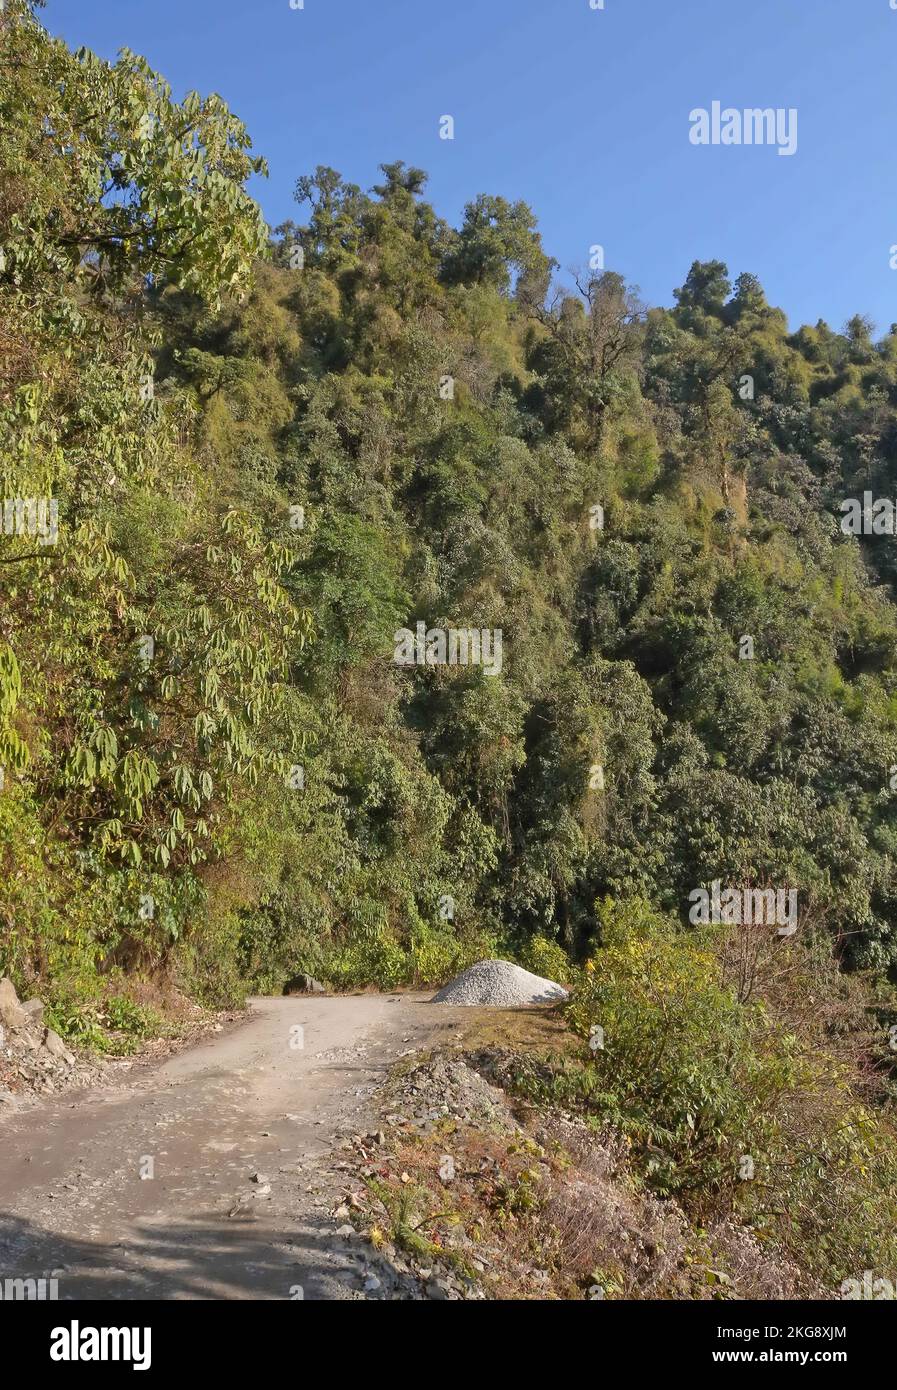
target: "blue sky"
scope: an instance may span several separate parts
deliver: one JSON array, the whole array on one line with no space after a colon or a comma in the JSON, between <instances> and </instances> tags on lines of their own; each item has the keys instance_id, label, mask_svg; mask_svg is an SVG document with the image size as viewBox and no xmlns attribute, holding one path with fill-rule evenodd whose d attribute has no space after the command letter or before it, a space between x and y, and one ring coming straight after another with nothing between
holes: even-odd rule
<instances>
[{"instance_id":1,"label":"blue sky","mask_svg":"<svg viewBox=\"0 0 897 1390\"><path fill-rule=\"evenodd\" d=\"M271 172L252 187L272 225L300 213L291 199L295 178L324 162L365 188L377 181L377 164L399 158L429 170L428 196L441 214L457 225L464 203L481 191L527 200L536 212L546 248L565 268L584 265L595 242L604 246L606 264L636 283L649 303L669 303L693 259L722 258L732 274L752 270L794 326L823 317L838 328L855 312L868 313L883 332L897 319L897 272L889 267L890 246L897 243L897 16L885 0L604 0L604 11L590 9L590 0L305 0L301 11L285 0L48 0L42 21L76 48L83 43L109 59L124 45L142 54L170 80L175 93L217 91L246 123ZM689 111L716 100L729 107L795 107L798 112L798 152L785 158L773 147L696 147L689 142ZM439 139L438 119L449 113L455 120L455 140Z\"/></svg>"}]
</instances>

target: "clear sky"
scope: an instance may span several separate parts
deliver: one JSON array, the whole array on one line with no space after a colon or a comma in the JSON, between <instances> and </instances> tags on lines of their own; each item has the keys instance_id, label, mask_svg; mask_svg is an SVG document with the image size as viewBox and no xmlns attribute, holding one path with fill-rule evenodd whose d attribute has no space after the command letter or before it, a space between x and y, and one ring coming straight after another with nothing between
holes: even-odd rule
<instances>
[{"instance_id":1,"label":"clear sky","mask_svg":"<svg viewBox=\"0 0 897 1390\"><path fill-rule=\"evenodd\" d=\"M464 203L481 191L527 200L537 214L546 249L566 267L585 265L591 244L603 245L606 265L638 285L649 303L669 303L693 259L722 258L733 275L752 270L794 326L823 317L838 328L855 312L868 313L883 332L897 319L897 270L889 269L890 247L897 244L897 15L889 0L604 0L604 10L589 7L599 0L306 0L299 10L288 0L49 0L42 19L50 30L111 59L123 45L145 55L181 97L187 90L217 91L246 123L271 172L252 187L271 225L300 215L291 198L296 177L323 162L366 189L377 180L377 164L401 158L430 172L428 195L440 214L457 225ZM695 146L689 140L689 113L716 100L729 107L797 108L798 149L790 158L767 146ZM439 139L439 117L454 116L455 140Z\"/></svg>"}]
</instances>

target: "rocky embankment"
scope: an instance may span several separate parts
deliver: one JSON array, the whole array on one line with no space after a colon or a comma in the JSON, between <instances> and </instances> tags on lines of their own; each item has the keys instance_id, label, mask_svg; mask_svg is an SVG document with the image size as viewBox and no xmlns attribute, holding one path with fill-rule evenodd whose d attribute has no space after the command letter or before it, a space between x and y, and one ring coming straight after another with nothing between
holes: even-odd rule
<instances>
[{"instance_id":1,"label":"rocky embankment","mask_svg":"<svg viewBox=\"0 0 897 1390\"><path fill-rule=\"evenodd\" d=\"M0 978L0 1105L14 1107L32 1095L48 1095L92 1084L99 1080L114 1063L107 1063L72 1051L58 1034L44 1022L44 1002L37 998L20 1001L10 978Z\"/></svg>"},{"instance_id":2,"label":"rocky embankment","mask_svg":"<svg viewBox=\"0 0 897 1390\"><path fill-rule=\"evenodd\" d=\"M98 1085L110 1086L125 1083L133 1068L167 1057L245 1017L245 1010L235 1009L212 1013L178 997L178 1012L167 1015L158 1035L142 1038L137 1046L129 1040L127 1055L101 1055L83 1048L69 1045L46 1023L44 1002L38 998L20 1000L10 978L0 978L0 1117L41 1097ZM110 1054L117 1051L121 1040L110 1034Z\"/></svg>"},{"instance_id":3,"label":"rocky embankment","mask_svg":"<svg viewBox=\"0 0 897 1390\"><path fill-rule=\"evenodd\" d=\"M399 1066L379 1094L382 1131L354 1141L356 1183L337 1212L376 1248L364 1287L367 1298L460 1300L485 1299L815 1299L831 1296L787 1259L762 1248L751 1232L726 1221L695 1229L674 1201L654 1198L632 1179L625 1142L563 1110L522 1104L507 1087L518 1061L513 1053L490 1049L471 1055L436 1054Z\"/></svg>"}]
</instances>

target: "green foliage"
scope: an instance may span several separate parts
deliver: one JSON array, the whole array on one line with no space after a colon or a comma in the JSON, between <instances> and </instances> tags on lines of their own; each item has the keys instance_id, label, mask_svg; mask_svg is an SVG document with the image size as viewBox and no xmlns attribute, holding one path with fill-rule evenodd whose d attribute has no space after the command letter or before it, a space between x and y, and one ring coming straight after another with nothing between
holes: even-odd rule
<instances>
[{"instance_id":1,"label":"green foliage","mask_svg":"<svg viewBox=\"0 0 897 1390\"><path fill-rule=\"evenodd\" d=\"M60 988L88 988L110 964L164 966L206 890L193 871L240 847L240 824L263 779L284 775L302 748L302 730L270 735L283 707L289 673L313 630L309 613L291 599L283 583L296 554L276 517L251 516L191 447L195 415L186 394L155 389L148 286L179 287L212 302L245 284L255 258L265 249L264 222L241 185L259 165L247 155L248 137L218 97L172 105L166 85L130 54L111 67L88 54L76 58L38 26L28 7L14 0L0 17L4 118L0 147L0 294L4 364L0 390L0 502L42 497L58 509L58 532L36 538L11 521L1 538L2 630L0 634L0 852L6 869L0 906L5 964L22 983L50 976Z\"/></svg>"},{"instance_id":2,"label":"green foliage","mask_svg":"<svg viewBox=\"0 0 897 1390\"><path fill-rule=\"evenodd\" d=\"M585 972L567 1013L572 1028L594 1045L593 1027L601 1028L600 1046L593 1046L584 1084L591 1103L605 1110L638 1147L651 1183L662 1193L718 1188L735 1169L739 1153L763 1149L768 1143L768 1127L778 1098L795 1084L792 1039L770 1037L761 1006L745 1009L719 979L719 965L710 945L683 935L677 924L635 899L624 905L605 900L600 912L602 946L590 971Z\"/></svg>"},{"instance_id":3,"label":"green foliage","mask_svg":"<svg viewBox=\"0 0 897 1390\"><path fill-rule=\"evenodd\" d=\"M152 1009L138 1005L126 995L110 995L101 1001L79 1000L74 995L60 995L49 1004L46 1011L46 1022L69 1042L105 1053L123 1056L138 1051L143 1040L164 1031L165 1024L162 1016Z\"/></svg>"},{"instance_id":4,"label":"green foliage","mask_svg":"<svg viewBox=\"0 0 897 1390\"><path fill-rule=\"evenodd\" d=\"M568 955L557 942L540 936L533 936L524 944L519 956L520 964L535 974L566 986L570 984L574 973Z\"/></svg>"},{"instance_id":5,"label":"green foliage","mask_svg":"<svg viewBox=\"0 0 897 1390\"><path fill-rule=\"evenodd\" d=\"M761 999L743 1004L725 977L713 933L690 933L637 898L618 903L607 898L599 907L602 946L576 976L574 993L565 1011L569 1025L581 1041L581 1053L523 1067L517 1082L526 1094L584 1112L599 1129L611 1125L626 1138L634 1168L646 1185L662 1196L675 1196L697 1224L736 1218L751 1227L758 1240L786 1248L827 1288L865 1268L887 1267L897 1254L893 1130L886 1117L862 1103L851 1067L788 1028L789 1009L775 1016ZM801 1000L788 1006L799 1019Z\"/></svg>"},{"instance_id":6,"label":"green foliage","mask_svg":"<svg viewBox=\"0 0 897 1390\"><path fill-rule=\"evenodd\" d=\"M67 1037L134 1039L152 1021L129 1012L129 980L168 974L204 1003L223 1005L307 971L341 987L433 985L478 957L512 951L539 973L568 979L601 946L569 1014L580 1032L601 1021L608 1049L556 1080L625 1127L659 1190L731 1196L733 1153L756 1134L809 1247L856 1252L863 1233L813 1185L812 1161L787 1163L785 1097L821 1086L809 1058L714 974L719 942L677 935L695 886L780 884L798 890L802 930L848 970L897 970L897 891L892 769L897 768L897 560L892 536L846 537L836 521L843 497L895 494L897 334L876 342L861 316L839 334L822 322L791 334L754 275L696 261L670 309L647 309L617 270L550 287L553 270L528 205L481 193L453 230L425 199L426 173L396 160L366 192L323 165L296 183L302 218L270 235L244 185L264 165L220 97L173 99L165 81L130 52L111 65L47 35L26 0L6 0L0 26L0 504L0 701L0 969L44 993ZM838 1128L813 1130L839 1191L876 1204L849 1176L882 1163L887 1146L859 1083L838 1077ZM503 669L395 664L396 631L415 626L502 629ZM17 524L17 498L55 502L59 535L38 537ZM827 1238L810 1211L830 1215Z\"/></svg>"},{"instance_id":7,"label":"green foliage","mask_svg":"<svg viewBox=\"0 0 897 1390\"><path fill-rule=\"evenodd\" d=\"M532 211L522 201L511 205L503 198L481 194L465 207L463 225L443 261L443 277L450 283L490 284L501 290L508 289L512 269L516 271L524 283L540 285L544 296L553 262L544 254Z\"/></svg>"},{"instance_id":8,"label":"green foliage","mask_svg":"<svg viewBox=\"0 0 897 1390\"><path fill-rule=\"evenodd\" d=\"M125 49L111 65L84 48L74 55L39 27L26 0L10 0L0 24L0 62L5 78L0 106L1 158L6 196L3 209L5 272L23 293L64 272L94 289L131 288L146 278L179 286L213 299L246 283L253 260L265 249L265 223L243 186L250 174L264 172L264 161L251 156L248 133L219 97L189 93L183 103L172 102L169 85L140 57Z\"/></svg>"}]
</instances>

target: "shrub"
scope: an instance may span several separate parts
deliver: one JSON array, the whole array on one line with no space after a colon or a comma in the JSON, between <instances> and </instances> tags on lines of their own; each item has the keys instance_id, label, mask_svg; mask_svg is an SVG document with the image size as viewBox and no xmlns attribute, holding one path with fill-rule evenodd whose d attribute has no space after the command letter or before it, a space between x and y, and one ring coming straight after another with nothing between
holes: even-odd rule
<instances>
[{"instance_id":1,"label":"shrub","mask_svg":"<svg viewBox=\"0 0 897 1390\"><path fill-rule=\"evenodd\" d=\"M591 1106L611 1118L638 1147L649 1182L659 1192L714 1191L731 1184L744 1146L762 1144L777 1097L795 1083L796 1067L788 1037L772 1038L762 1006L742 1007L732 991L720 985L718 961L708 943L681 930L673 919L660 915L639 899L619 904L607 899L598 907L603 941L592 970L586 970L566 1013L573 1030L590 1043L590 1061L582 1063L580 1082Z\"/></svg>"},{"instance_id":2,"label":"shrub","mask_svg":"<svg viewBox=\"0 0 897 1390\"><path fill-rule=\"evenodd\" d=\"M723 978L719 941L710 933L688 932L641 900L606 901L598 905L602 945L580 975L565 1014L572 1031L589 1046L578 1055L554 1055L543 1063L522 1064L515 1081L529 1096L583 1111L605 1130L610 1125L625 1137L636 1173L659 1195L673 1195L701 1224L738 1217L761 1240L785 1248L811 1275L831 1289L869 1269L885 1272L897 1266L897 1171L893 1129L886 1116L856 1099L856 1073L822 1050L807 1048L781 1014L776 1025L765 1003L742 1004Z\"/></svg>"}]
</instances>

